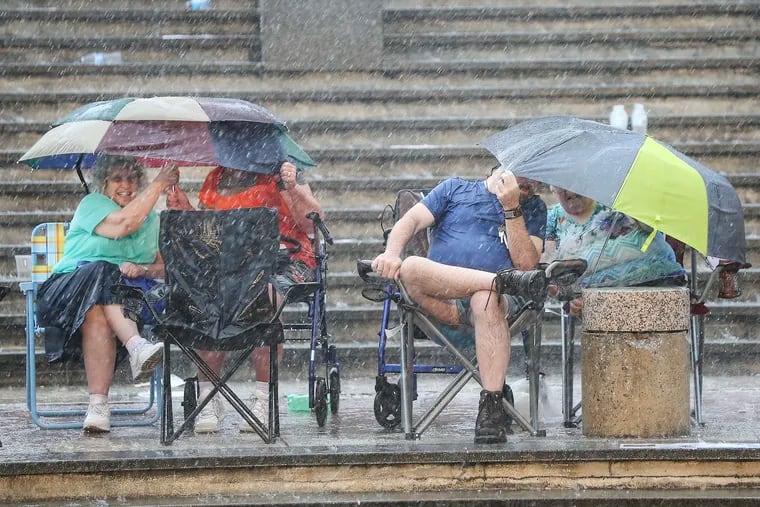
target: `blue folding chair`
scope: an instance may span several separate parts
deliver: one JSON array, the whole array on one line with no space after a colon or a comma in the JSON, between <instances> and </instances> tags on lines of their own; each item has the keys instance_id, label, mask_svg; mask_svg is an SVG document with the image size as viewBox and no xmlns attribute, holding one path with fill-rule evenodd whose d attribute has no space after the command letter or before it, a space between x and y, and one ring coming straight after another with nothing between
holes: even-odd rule
<instances>
[{"instance_id":1,"label":"blue folding chair","mask_svg":"<svg viewBox=\"0 0 760 507\"><path fill-rule=\"evenodd\" d=\"M44 328L39 327L36 320L36 298L38 286L48 278L54 266L63 254L64 241L70 224L63 222L40 223L33 229L31 239L31 255L32 281L19 283L20 291L25 295L26 313L26 393L27 405L34 423L42 429L75 429L83 427L83 421L51 422L46 418L83 417L87 408L56 409L52 408L43 409L38 406L35 354L35 343L37 336L44 336ZM150 391L147 405L130 408L115 408L111 410L112 415L134 415L143 417L116 419L111 422L111 426L134 426L151 425L157 421L160 415L158 410L150 417L141 416L153 408L161 392L159 384L160 373L156 371L150 380Z\"/></svg>"}]
</instances>

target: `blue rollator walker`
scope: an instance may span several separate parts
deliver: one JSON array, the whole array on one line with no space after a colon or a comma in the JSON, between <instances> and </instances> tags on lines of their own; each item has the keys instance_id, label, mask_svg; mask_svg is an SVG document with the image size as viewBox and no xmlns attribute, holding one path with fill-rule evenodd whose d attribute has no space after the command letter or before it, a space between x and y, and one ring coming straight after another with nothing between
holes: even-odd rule
<instances>
[{"instance_id":1,"label":"blue rollator walker","mask_svg":"<svg viewBox=\"0 0 760 507\"><path fill-rule=\"evenodd\" d=\"M309 338L286 337L286 341L310 341L308 374L308 406L314 413L319 427L323 427L326 421L328 404L333 415L338 413L340 396L340 366L337 359L337 351L335 345L330 345L326 314L326 280L328 255L325 245L332 245L334 241L327 227L316 212L311 212L305 216L314 223L313 239L312 243L317 265L315 282L297 284L291 287L284 296L286 303L304 303L308 306L306 322L286 321L283 326L285 330L299 330L310 331ZM324 370L324 376L318 376L318 363L320 359Z\"/></svg>"}]
</instances>

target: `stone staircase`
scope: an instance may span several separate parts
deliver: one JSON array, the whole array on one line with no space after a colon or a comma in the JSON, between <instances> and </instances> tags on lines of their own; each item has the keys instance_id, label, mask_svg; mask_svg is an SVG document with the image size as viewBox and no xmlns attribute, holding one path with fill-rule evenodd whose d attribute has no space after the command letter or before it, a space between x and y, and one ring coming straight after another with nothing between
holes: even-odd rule
<instances>
[{"instance_id":1,"label":"stone staircase","mask_svg":"<svg viewBox=\"0 0 760 507\"><path fill-rule=\"evenodd\" d=\"M0 281L16 286L14 255L29 252L28 233L37 222L68 219L82 194L74 174L30 170L14 163L53 121L86 102L123 96L206 95L237 97L260 103L287 120L294 136L320 165L308 176L337 242L330 251L329 314L334 341L340 348L370 350L376 343L381 307L360 297L361 284L354 272L355 259L374 256L382 250L380 216L399 188L430 187L449 175L484 177L495 160L475 143L500 129L537 115L564 114L604 121L614 103L644 103L649 113L649 133L729 177L744 203L749 261L760 267L760 173L756 170L760 152L760 78L760 1L655 2L575 0L528 6L529 2L480 0L475 8L460 0L416 2L400 0L386 2L383 15L384 57L381 70L271 72L261 61L257 2L213 1L213 11L187 11L184 1L138 1L39 0L31 2L10 1L0 11L4 24L0 70ZM732 358L742 357L742 368L757 369L748 359L760 355L758 280L760 271L752 268L742 274L745 293L738 301L713 301L707 323L707 355L715 367L730 368ZM0 363L19 365L23 339L23 301L16 290L0 304ZM548 358L558 356L557 316L548 314L544 335ZM121 62L103 65L80 62L80 57L92 52L118 52ZM183 173L183 186L196 191L204 175L190 171Z\"/></svg>"}]
</instances>

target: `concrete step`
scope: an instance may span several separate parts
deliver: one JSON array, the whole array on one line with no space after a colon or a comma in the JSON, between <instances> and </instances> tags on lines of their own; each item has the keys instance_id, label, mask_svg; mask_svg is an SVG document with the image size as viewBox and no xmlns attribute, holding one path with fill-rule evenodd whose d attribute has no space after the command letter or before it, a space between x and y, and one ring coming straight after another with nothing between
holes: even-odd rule
<instances>
[{"instance_id":1,"label":"concrete step","mask_svg":"<svg viewBox=\"0 0 760 507\"><path fill-rule=\"evenodd\" d=\"M490 116L475 118L462 117L378 118L364 120L350 119L344 120L336 119L300 120L288 121L288 126L293 137L304 147L334 147L368 145L430 144L434 145L476 143L502 129L531 118L531 116L507 117ZM760 138L760 115L750 114L717 114L698 116L657 115L649 110L649 135L665 142L706 141L748 141ZM34 144L56 118L45 121L30 121L9 119L0 121L0 135L6 148L26 149ZM606 123L609 115L598 115L585 118Z\"/></svg>"},{"instance_id":2,"label":"concrete step","mask_svg":"<svg viewBox=\"0 0 760 507\"><path fill-rule=\"evenodd\" d=\"M349 260L353 260L355 265L356 259L351 259L338 263L338 258L334 264L332 254L328 263L329 270L327 299L331 306L342 308L349 307L364 306L371 303L362 295L366 285L358 276L355 269L348 271L338 271L335 266L347 264ZM0 276L0 284L11 287L11 291L0 303L0 314L19 314L25 312L25 301L23 295L18 288L19 280L15 272ZM760 302L760 268L751 268L746 270L742 270L739 276L742 296L728 302L732 303L753 304ZM705 269L699 269L698 276L699 287L704 287L710 272ZM717 300L717 285L710 290L707 299L712 303L719 304L724 301Z\"/></svg>"},{"instance_id":3,"label":"concrete step","mask_svg":"<svg viewBox=\"0 0 760 507\"><path fill-rule=\"evenodd\" d=\"M757 360L760 355L760 341L727 342L723 341L705 341L703 366L705 375L758 375ZM342 378L351 378L360 374L377 374L379 341L375 340L363 343L330 341L336 346ZM84 386L86 382L83 364L79 362L69 362L63 365L47 365L42 347L36 351L37 381L42 404L45 397L44 387L61 386ZM0 387L4 388L25 386L26 353L21 349L7 349L0 352ZM281 377L302 378L306 386L308 373L309 353L308 343L289 342L284 343ZM548 374L561 379L562 355L561 341L553 339L542 339L541 358L541 370ZM456 365L456 361L450 354L435 344L419 339L415 344L417 355L417 364L444 365ZM507 374L508 379L515 380L524 376L524 351L521 341L513 339L510 364ZM182 378L194 375L196 370L178 349L173 355L173 373ZM385 362L399 364L398 342L387 342ZM128 369L121 365L115 374L115 385L129 385ZM254 374L248 363L239 369L234 378L253 378ZM582 369L579 338L574 348L575 365L577 373ZM388 379L395 382L398 376L391 374Z\"/></svg>"},{"instance_id":4,"label":"concrete step","mask_svg":"<svg viewBox=\"0 0 760 507\"><path fill-rule=\"evenodd\" d=\"M314 185L319 181L348 180L345 185L348 198L356 194L352 191L362 189L357 180L383 178L391 181L416 180L424 181L440 180L454 175L470 178L484 178L497 161L484 155L471 158L446 156L422 158L414 158L408 155L385 159L379 157L327 158L317 158L313 150L307 149L320 165L308 173L307 179ZM25 182L33 179L37 182L56 180L78 184L77 176L74 172L52 171L32 171L25 164L16 164L12 154L4 159L0 149L0 180L8 182ZM747 151L692 155L704 165L724 175L745 175L757 170L757 160ZM366 203L380 203L385 204L394 197L370 195L350 205L362 205ZM182 175L183 181L196 179L200 181L205 175L195 174L187 168L183 168ZM41 202L27 208L16 207L23 210L44 209L53 209ZM320 151L319 156L326 156L328 152ZM83 195L76 189L71 189L79 195ZM747 199L747 202L755 202L755 199ZM16 154L20 155L23 151L19 150ZM324 189L326 184L320 184Z\"/></svg>"},{"instance_id":5,"label":"concrete step","mask_svg":"<svg viewBox=\"0 0 760 507\"><path fill-rule=\"evenodd\" d=\"M191 35L207 35L228 36L237 35L254 36L258 45L259 21L256 11L241 10L229 11L216 10L202 11L158 10L154 9L140 10L57 10L36 10L4 11L4 47L19 49L27 48L32 61L46 61L34 52L36 48L41 48L43 55L67 48L122 50L131 50L139 48L158 49L156 44L150 41L160 41L162 36Z\"/></svg>"},{"instance_id":6,"label":"concrete step","mask_svg":"<svg viewBox=\"0 0 760 507\"><path fill-rule=\"evenodd\" d=\"M294 121L344 120L416 119L420 118L437 119L477 117L507 119L541 115L562 114L603 119L615 103L645 103L652 117L675 116L743 115L758 108L758 83L728 83L712 82L706 90L706 84L674 84L650 82L624 85L597 83L555 83L509 86L504 84L489 86L484 83L470 83L442 88L435 84L413 87L401 85L378 87L344 85L340 88L323 85L307 89L282 89L281 84L275 89L227 90L221 95L248 100L265 105L287 120ZM63 83L54 93L49 87L45 92L9 91L0 96L1 120L51 123L86 103L124 96L118 90L89 92L87 87L67 91ZM201 90L174 87L164 89L162 94L197 95ZM127 96L150 96L156 94L133 88ZM219 95L217 90L210 95Z\"/></svg>"},{"instance_id":7,"label":"concrete step","mask_svg":"<svg viewBox=\"0 0 760 507\"><path fill-rule=\"evenodd\" d=\"M744 56L757 54L759 32L751 28L738 30L732 26L721 29L705 30L641 30L636 28L613 31L592 30L585 31L537 33L532 31L510 32L494 32L463 34L455 30L444 34L434 33L404 33L386 37L386 57L409 62L425 61L458 60L469 58L483 60L508 57L521 59L536 58L542 59L557 58L649 58L696 57L707 58Z\"/></svg>"},{"instance_id":8,"label":"concrete step","mask_svg":"<svg viewBox=\"0 0 760 507\"><path fill-rule=\"evenodd\" d=\"M624 31L584 30L561 33L532 32L486 33L412 33L404 32L385 36L385 57L402 61L421 61L450 59L537 58L599 58L716 57L755 55L760 31L730 27L707 30L633 30ZM192 20L170 23L157 32L152 28L146 31L144 22L127 21L109 22L102 26L90 25L87 35L69 33L75 25L88 20L66 21L59 23L46 23L39 27L39 34L56 33L56 37L29 35L28 23L23 23L16 34L0 38L8 62L62 63L79 62L82 55L95 51L119 51L122 62L160 62L174 60L185 62L234 62L261 61L261 44L257 25L246 23L233 27L200 25ZM12 31L17 23L10 23Z\"/></svg>"},{"instance_id":9,"label":"concrete step","mask_svg":"<svg viewBox=\"0 0 760 507\"><path fill-rule=\"evenodd\" d=\"M757 58L751 55L704 57L694 55L650 58L516 58L413 61L405 62L386 58L379 70L382 76L393 78L444 76L475 76L489 78L509 76L513 79L526 73L547 79L571 79L584 74L587 80L602 81L606 75L617 75L620 81L647 77L652 80L652 73L660 73L664 78L675 82L675 76L692 74L692 79L701 79L703 74L711 78L723 74L723 82L727 76L743 75L751 76L760 64ZM121 83L122 88L133 89L142 82L155 84L155 89L162 90L161 82L177 82L193 77L192 83L206 90L234 89L232 83L250 83L250 76L257 76L266 71L265 66L257 62L247 63L224 62L208 63L164 62L135 62L116 65L91 65L76 63L10 63L0 66L0 76L8 78L10 87L22 89L24 84L30 89L44 89L46 81L61 81L63 86L89 82L91 89L105 89L109 84L116 87L115 76L141 76L135 83ZM211 75L216 76L216 81L229 85L224 87L213 85L206 79ZM289 77L287 72L267 74ZM71 80L75 75L89 79ZM163 85L163 91L173 88ZM249 79L239 79L247 75Z\"/></svg>"},{"instance_id":10,"label":"concrete step","mask_svg":"<svg viewBox=\"0 0 760 507\"><path fill-rule=\"evenodd\" d=\"M92 14L101 13L113 13L117 15L122 12L143 11L150 13L156 12L157 3L153 0L132 0L127 3L117 0L4 0L4 9L11 11L30 11L29 16L33 15L34 11L38 11L42 15L49 13L54 14L58 11L70 11L76 13ZM206 13L218 11L256 11L258 7L258 0L211 0L212 11L192 11L196 13ZM170 11L183 12L189 12L186 0L165 0L160 3L160 12Z\"/></svg>"},{"instance_id":11,"label":"concrete step","mask_svg":"<svg viewBox=\"0 0 760 507\"><path fill-rule=\"evenodd\" d=\"M381 90L402 88L409 90L434 88L443 93L452 88L525 88L526 76L530 76L531 87L542 88L562 87L655 86L659 83L677 86L701 86L705 94L724 86L757 85L757 59L723 59L714 60L692 59L670 60L610 59L593 61L572 59L558 60L529 60L503 59L481 62L442 61L436 64L387 64L375 71L335 72L299 72L296 79L291 73L268 70L258 63L225 65L154 63L140 68L134 64L90 66L0 64L0 74L4 77L5 91L20 94L31 93L45 95L55 92L61 94L46 102L61 103L62 115L73 109L66 101L76 101L78 95L89 93L101 97L147 94L156 95L192 93L213 95L257 92L300 92L322 90L332 93L355 89ZM35 97L27 100L43 102L43 98ZM84 102L99 99L85 96Z\"/></svg>"},{"instance_id":12,"label":"concrete step","mask_svg":"<svg viewBox=\"0 0 760 507\"><path fill-rule=\"evenodd\" d=\"M81 38L74 38L72 34L64 37L24 37L18 36L0 37L0 46L6 48L4 55L7 61L21 62L56 63L78 62L95 52L108 53L118 52L118 60L124 62L172 61L195 62L206 62L222 61L245 62L260 59L260 39L245 32L231 35L211 33L194 34L183 32L166 33L157 35L145 34L130 36L128 30L126 35Z\"/></svg>"},{"instance_id":13,"label":"concrete step","mask_svg":"<svg viewBox=\"0 0 760 507\"><path fill-rule=\"evenodd\" d=\"M612 54L623 49L634 53L644 47L658 47L669 50L687 47L695 48L706 45L729 47L744 42L753 47L760 36L756 26L737 28L733 25L695 28L693 17L688 28L654 29L650 27L630 27L610 24L610 18L605 18L598 27L575 30L550 30L538 23L523 30L489 31L443 31L439 28L428 31L416 31L406 23L400 32L385 32L384 41L386 50L409 57L423 52L450 57L458 51L489 51L516 53L526 46L539 47L555 47L564 46L566 51L575 46L577 51L602 46Z\"/></svg>"},{"instance_id":14,"label":"concrete step","mask_svg":"<svg viewBox=\"0 0 760 507\"><path fill-rule=\"evenodd\" d=\"M705 318L705 338L707 342L727 347L748 347L755 358L760 353L758 303L716 303L710 305L711 311ZM338 347L377 347L382 315L382 305L378 303L369 303L361 306L329 306L327 311L330 342ZM23 356L25 339L24 328L25 318L23 313L0 313L0 353L4 353ZM558 314L546 312L542 324L542 343L557 345L562 341ZM284 313L288 322L303 318L305 312L295 309L289 309ZM305 332L289 331L287 335L288 339L296 339L298 344L309 339ZM391 317L390 326L395 327L399 324L395 310ZM513 345L521 347L521 337L513 337ZM389 346L397 347L398 337L389 340ZM755 373L759 373L758 363L755 359ZM42 341L36 344L38 349L42 350ZM736 357L737 361L744 361L748 358ZM577 337L581 335L582 330L578 329ZM554 311L559 308L553 305Z\"/></svg>"},{"instance_id":15,"label":"concrete step","mask_svg":"<svg viewBox=\"0 0 760 507\"><path fill-rule=\"evenodd\" d=\"M614 21L614 26L680 29L718 30L723 27L753 27L753 15L757 13L753 5L719 4L715 2L698 2L694 5L672 2L659 3L655 8L634 3L600 6L590 2L578 2L574 5L501 6L497 8L488 5L493 2L485 1L474 7L465 2L438 2L431 6L421 6L416 2L413 8L399 8L386 5L383 20L386 34L411 33L422 31L447 32L488 32L492 31L511 32L526 30L562 32L581 29L605 32ZM189 11L182 1L162 4L159 10L154 3L142 1L126 5L109 0L104 2L69 2L57 3L51 8L47 2L30 9L27 3L11 2L4 14L11 30L19 30L14 34L44 33L48 27L53 34L72 29L76 22L85 22L92 32L105 31L134 26L139 31L144 30L148 19L160 27L173 29L172 22L183 21L188 25L202 26L223 20L234 21L242 18L250 24L258 23L257 2L216 1L210 11ZM447 3L453 3L455 7L443 7ZM18 27L13 26L13 21L19 21Z\"/></svg>"},{"instance_id":16,"label":"concrete step","mask_svg":"<svg viewBox=\"0 0 760 507\"><path fill-rule=\"evenodd\" d=\"M328 226L334 238L372 239L381 235L381 220L386 225L391 223L391 214L377 198L383 194L387 196L386 204L392 204L395 192L387 191L388 187L367 192L352 192L367 197L375 195L373 202L366 200L356 207L352 207L357 195L349 196L343 191L325 191L320 187L319 182L315 182L314 187L315 195L323 205ZM0 223L4 226L0 234L0 243L10 244L25 243L29 241L29 234L36 224L49 221L57 222L70 220L79 198L76 192L65 196L65 203L57 198L51 201L61 205L46 211L25 211L21 205L18 211L0 211ZM743 205L746 235L760 235L760 203ZM7 200L14 204L32 203L37 204L33 195L23 200L18 193L7 196L0 195L0 204ZM547 194L544 199L548 206L555 202L553 194ZM198 187L199 183L187 189ZM344 205L340 207L342 200Z\"/></svg>"},{"instance_id":17,"label":"concrete step","mask_svg":"<svg viewBox=\"0 0 760 507\"><path fill-rule=\"evenodd\" d=\"M354 238L348 239L336 238L335 243L329 250L330 255L329 264L331 272L355 272L357 259L372 259L384 250L379 227L376 234L373 238L359 239ZM29 243L19 244L0 244L0 273L9 276L16 273L14 255L22 255L30 253ZM747 261L753 265L760 267L760 236L748 236L746 241L747 247Z\"/></svg>"},{"instance_id":18,"label":"concrete step","mask_svg":"<svg viewBox=\"0 0 760 507\"><path fill-rule=\"evenodd\" d=\"M448 175L412 175L398 176L392 173L363 178L321 178L315 173L309 175L310 186L325 209L335 211L327 216L328 221L352 220L361 222L376 219L385 206L394 202L396 191L406 188L431 188ZM29 175L48 174L54 171L36 171L20 168L12 172L2 172L3 177L0 181L0 213L6 216L2 220L9 226L16 224L22 227L44 217L46 212L52 216L73 212L84 193L80 183L73 172L56 172L57 179L29 179ZM757 198L758 176L751 174L729 175L729 181L735 185L741 198L746 197L744 204L746 218L754 220L757 216ZM199 189L207 170L198 171L194 174L188 167L183 173L180 185L193 197ZM479 166L468 174L459 174L464 177L485 177L485 166ZM545 202L550 205L556 202L554 195L545 189L540 193ZM158 208L163 208L164 204L161 200ZM346 213L341 209L350 209Z\"/></svg>"},{"instance_id":19,"label":"concrete step","mask_svg":"<svg viewBox=\"0 0 760 507\"><path fill-rule=\"evenodd\" d=\"M643 28L652 29L656 28L673 30L698 28L708 30L720 27L751 28L756 26L757 4L753 2L723 2L715 1L679 2L667 1L654 3L644 2L563 1L530 5L523 2L499 2L495 0L479 0L476 5L454 0L439 0L431 4L421 5L417 2L405 0L387 3L383 16L385 33L446 32L516 32L531 30L560 33L571 30L608 30L612 26L622 29Z\"/></svg>"}]
</instances>

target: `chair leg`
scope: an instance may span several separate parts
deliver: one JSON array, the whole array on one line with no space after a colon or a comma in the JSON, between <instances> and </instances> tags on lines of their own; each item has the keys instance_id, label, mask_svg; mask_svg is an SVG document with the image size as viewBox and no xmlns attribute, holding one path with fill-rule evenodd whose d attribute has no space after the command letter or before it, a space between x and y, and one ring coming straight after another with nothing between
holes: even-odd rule
<instances>
[{"instance_id":1,"label":"chair leg","mask_svg":"<svg viewBox=\"0 0 760 507\"><path fill-rule=\"evenodd\" d=\"M422 434L433 421L446 407L474 376L473 372L465 368L459 372L448 386L442 391L438 397L420 417L414 429L414 433L418 439Z\"/></svg>"},{"instance_id":2,"label":"chair leg","mask_svg":"<svg viewBox=\"0 0 760 507\"><path fill-rule=\"evenodd\" d=\"M278 345L270 345L269 376L269 398L268 433L270 442L273 442L276 438L280 436L279 419L279 413L278 376L279 370L277 349Z\"/></svg>"},{"instance_id":3,"label":"chair leg","mask_svg":"<svg viewBox=\"0 0 760 507\"><path fill-rule=\"evenodd\" d=\"M402 334L400 346L400 376L401 404L401 417L406 440L412 440L418 437L413 427L412 415L414 364L414 318L412 312L406 312L404 326L404 330Z\"/></svg>"},{"instance_id":4,"label":"chair leg","mask_svg":"<svg viewBox=\"0 0 760 507\"><path fill-rule=\"evenodd\" d=\"M531 345L529 351L530 355L529 368L529 397L530 407L531 433L536 436L545 436L545 430L539 429L539 385L540 363L541 335L542 328L540 319L537 319L532 327L529 331Z\"/></svg>"},{"instance_id":5,"label":"chair leg","mask_svg":"<svg viewBox=\"0 0 760 507\"><path fill-rule=\"evenodd\" d=\"M702 409L703 352L704 340L704 315L692 315L691 320L690 339L691 337L691 348L690 353L694 391L694 420L700 427L704 425Z\"/></svg>"},{"instance_id":6,"label":"chair leg","mask_svg":"<svg viewBox=\"0 0 760 507\"><path fill-rule=\"evenodd\" d=\"M218 376L198 355L195 350L177 340L172 340L206 377L214 386L209 396L200 402L175 432L173 428L170 385L168 379L170 369L167 354L169 339L165 343L165 368L164 409L162 421L162 443L169 444L176 439L189 427L189 423L199 414L217 392L221 394L266 443L272 443L272 426L265 427L263 422L258 420L249 408L227 384L229 380L237 370L249 357L255 345L247 346L233 361L223 376ZM276 362L274 362L274 371L270 363L270 374L274 374L269 380L276 382L278 372ZM276 418L275 424L279 423Z\"/></svg>"},{"instance_id":7,"label":"chair leg","mask_svg":"<svg viewBox=\"0 0 760 507\"><path fill-rule=\"evenodd\" d=\"M171 386L171 370L170 361L171 339L166 338L164 342L163 371L163 381L162 385L163 395L162 395L160 427L161 431L161 437L160 442L165 445L170 445L174 439L172 437L174 432L173 425L172 399Z\"/></svg>"},{"instance_id":8,"label":"chair leg","mask_svg":"<svg viewBox=\"0 0 760 507\"><path fill-rule=\"evenodd\" d=\"M561 311L562 358L562 403L563 425L568 428L577 427L577 421L575 417L576 410L574 408L574 355L575 333L575 321L574 317L566 312L564 308Z\"/></svg>"}]
</instances>

